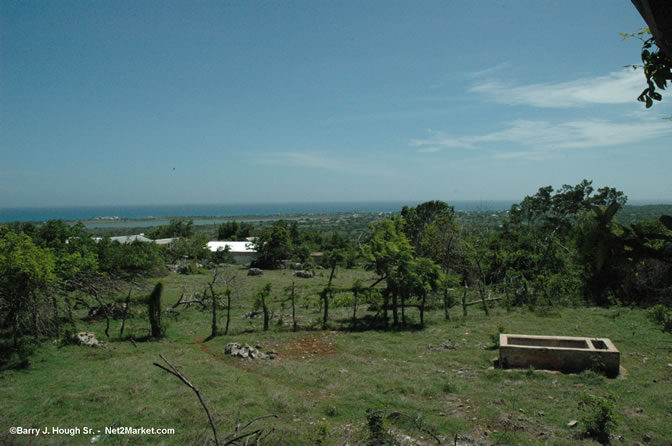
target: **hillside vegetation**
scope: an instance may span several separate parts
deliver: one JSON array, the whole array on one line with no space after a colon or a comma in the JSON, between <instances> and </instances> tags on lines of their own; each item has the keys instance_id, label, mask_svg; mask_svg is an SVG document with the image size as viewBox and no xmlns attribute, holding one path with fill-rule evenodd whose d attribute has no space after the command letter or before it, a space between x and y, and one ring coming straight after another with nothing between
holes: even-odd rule
<instances>
[{"instance_id":1,"label":"hillside vegetation","mask_svg":"<svg viewBox=\"0 0 672 446\"><path fill-rule=\"evenodd\" d=\"M248 266L233 265L227 252L211 253L203 245L208 238L186 220L154 229L155 238L180 237L168 247L140 241L126 244L91 238L83 226L54 221L39 225L17 223L0 227L0 396L1 442L12 444L226 444L235 437L260 444L455 444L526 444L669 444L672 389L671 241L670 216L622 224L616 218L627 197L610 187L594 190L588 181L556 191L547 186L495 218L502 220L498 225L469 224L446 203L435 201L401 209L399 214L374 221L365 232L304 230L296 221L279 220L265 226L225 223L218 228L219 239L253 235L260 275L248 275ZM597 368L578 374L553 374L535 369L512 371L493 368L499 333L609 337L621 352L621 375L609 380ZM12 435L9 428L80 428L47 436ZM137 431L123 436L104 431L106 427L175 429L173 434L153 435ZM229 354L233 343L251 347L266 359L242 359ZM75 333L92 332L102 346L76 345Z\"/></svg>"}]
</instances>

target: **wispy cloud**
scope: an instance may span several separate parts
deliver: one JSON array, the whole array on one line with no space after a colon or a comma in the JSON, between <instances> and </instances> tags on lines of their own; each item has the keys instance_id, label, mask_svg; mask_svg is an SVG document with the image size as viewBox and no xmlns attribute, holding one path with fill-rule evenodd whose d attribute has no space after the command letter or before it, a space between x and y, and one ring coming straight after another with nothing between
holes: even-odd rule
<instances>
[{"instance_id":1,"label":"wispy cloud","mask_svg":"<svg viewBox=\"0 0 672 446\"><path fill-rule=\"evenodd\" d=\"M471 137L459 137L443 132L435 131L430 129L426 131L429 134L427 138L419 139L414 139L409 142L409 146L414 147L418 147L417 152L422 153L434 153L446 149L472 149L476 148L472 142L470 141Z\"/></svg>"},{"instance_id":2,"label":"wispy cloud","mask_svg":"<svg viewBox=\"0 0 672 446\"><path fill-rule=\"evenodd\" d=\"M427 139L417 139L409 142L409 146L418 148L417 152L435 152L439 149L482 149L500 146L505 143L512 149L508 151L495 150L495 157L499 159L521 158L534 159L546 158L551 152L560 150L583 149L618 146L640 142L661 137L672 133L672 126L666 121L657 121L637 120L630 122L617 122L601 120L571 121L556 123L540 120L517 120L508 123L502 130L481 135L452 135L441 132L429 131L430 135Z\"/></svg>"},{"instance_id":3,"label":"wispy cloud","mask_svg":"<svg viewBox=\"0 0 672 446\"><path fill-rule=\"evenodd\" d=\"M468 73L465 75L469 78L481 78L485 77L490 76L495 73L501 71L510 67L512 65L508 62L504 62L488 68Z\"/></svg>"},{"instance_id":4,"label":"wispy cloud","mask_svg":"<svg viewBox=\"0 0 672 446\"><path fill-rule=\"evenodd\" d=\"M587 77L565 82L553 83L539 83L524 85L516 85L498 80L491 80L472 87L469 91L481 94L488 100L501 104L518 105L523 104L541 108L565 108L585 106L591 104L615 104L633 102L645 87L644 77L641 71L629 69L611 73L605 76Z\"/></svg>"}]
</instances>

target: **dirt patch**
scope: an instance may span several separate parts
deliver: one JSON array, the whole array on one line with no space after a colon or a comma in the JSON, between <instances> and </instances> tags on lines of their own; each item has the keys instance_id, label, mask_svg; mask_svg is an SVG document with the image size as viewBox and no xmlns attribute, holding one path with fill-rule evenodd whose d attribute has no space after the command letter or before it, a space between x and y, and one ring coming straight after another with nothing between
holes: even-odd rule
<instances>
[{"instance_id":1,"label":"dirt patch","mask_svg":"<svg viewBox=\"0 0 672 446\"><path fill-rule=\"evenodd\" d=\"M226 358L212 352L204 342L204 338L200 338L194 341L194 344L198 345L201 351L205 353L217 361L222 363L228 366L236 368L273 382L278 385L289 389L294 392L302 394L310 398L316 398L313 394L288 384L274 377L263 372L264 368L258 366L259 361L247 361L236 358ZM263 364L267 364L265 360Z\"/></svg>"},{"instance_id":2,"label":"dirt patch","mask_svg":"<svg viewBox=\"0 0 672 446\"><path fill-rule=\"evenodd\" d=\"M278 354L278 359L308 359L316 357L320 357L338 353L338 350L334 343L335 337L341 334L333 331L328 333L307 333L302 335L294 342L288 345L279 345L275 348Z\"/></svg>"}]
</instances>

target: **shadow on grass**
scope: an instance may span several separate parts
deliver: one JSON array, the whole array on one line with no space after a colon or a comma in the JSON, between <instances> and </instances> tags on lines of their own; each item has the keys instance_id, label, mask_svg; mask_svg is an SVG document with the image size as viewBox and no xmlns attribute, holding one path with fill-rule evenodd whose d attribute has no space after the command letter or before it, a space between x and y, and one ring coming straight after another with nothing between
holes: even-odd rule
<instances>
[{"instance_id":1,"label":"shadow on grass","mask_svg":"<svg viewBox=\"0 0 672 446\"><path fill-rule=\"evenodd\" d=\"M7 370L20 370L28 368L30 364L29 358L35 350L37 346L32 340L28 341L20 340L15 348L12 340L2 336L0 339L0 372Z\"/></svg>"}]
</instances>

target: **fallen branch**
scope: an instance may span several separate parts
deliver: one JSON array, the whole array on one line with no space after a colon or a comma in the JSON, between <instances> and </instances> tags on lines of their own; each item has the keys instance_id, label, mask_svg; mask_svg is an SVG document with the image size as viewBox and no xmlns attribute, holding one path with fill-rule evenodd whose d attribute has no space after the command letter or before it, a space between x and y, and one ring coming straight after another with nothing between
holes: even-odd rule
<instances>
[{"instance_id":1,"label":"fallen branch","mask_svg":"<svg viewBox=\"0 0 672 446\"><path fill-rule=\"evenodd\" d=\"M263 427L250 432L244 433L244 431L254 423L260 420L268 418L279 418L274 414L261 416L254 418L241 427L240 418L240 413L235 423L233 431L229 433L220 441L217 431L215 422L199 390L191 383L189 379L177 370L163 355L159 355L169 368L155 362L154 365L175 376L195 392L200 402L208 417L209 422L214 434L215 446L239 445L238 441L245 439L243 444L247 445L249 440L254 436L256 436L255 446L262 444L262 440L266 439L275 432L275 428L266 431Z\"/></svg>"},{"instance_id":2,"label":"fallen branch","mask_svg":"<svg viewBox=\"0 0 672 446\"><path fill-rule=\"evenodd\" d=\"M219 446L220 444L215 423L213 418L199 390L182 374L162 355L160 354L161 359L171 368L169 369L155 362L154 365L169 373L173 375L179 379L186 385L195 392L198 398L208 417L209 422L213 431L216 446Z\"/></svg>"},{"instance_id":3,"label":"fallen branch","mask_svg":"<svg viewBox=\"0 0 672 446\"><path fill-rule=\"evenodd\" d=\"M181 304L183 297L184 299L185 294L184 290L176 303L171 307L169 308L175 308L179 305Z\"/></svg>"},{"instance_id":4,"label":"fallen branch","mask_svg":"<svg viewBox=\"0 0 672 446\"><path fill-rule=\"evenodd\" d=\"M234 426L234 431L228 434L224 439L228 441L223 446L234 445L236 441L255 435L259 436L254 444L261 444L261 440L271 435L276 430L273 428L264 435L264 428L243 434L242 432L254 423L259 420L267 418L278 418L278 416L274 414L257 417L251 420L241 428L238 413L238 418Z\"/></svg>"}]
</instances>

